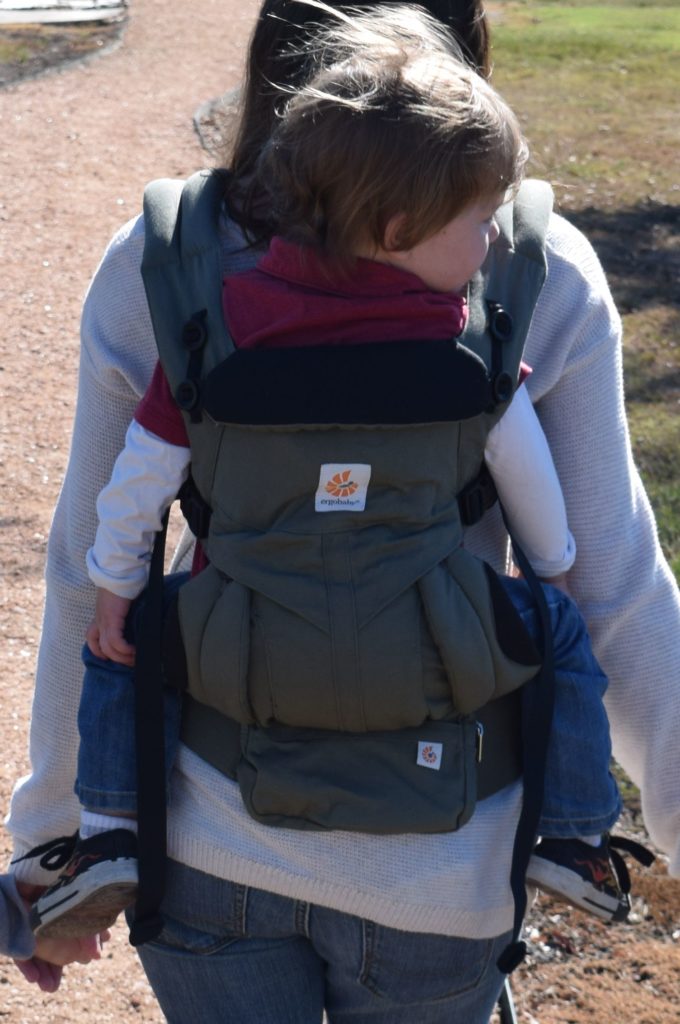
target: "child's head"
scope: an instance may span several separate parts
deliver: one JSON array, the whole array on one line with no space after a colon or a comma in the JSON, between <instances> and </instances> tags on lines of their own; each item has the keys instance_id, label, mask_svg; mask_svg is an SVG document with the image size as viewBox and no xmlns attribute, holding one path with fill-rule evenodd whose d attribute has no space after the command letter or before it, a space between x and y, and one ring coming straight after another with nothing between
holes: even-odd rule
<instances>
[{"instance_id":1,"label":"child's head","mask_svg":"<svg viewBox=\"0 0 680 1024\"><path fill-rule=\"evenodd\" d=\"M518 186L528 152L516 117L495 91L462 61L450 43L423 47L427 33L394 32L400 8L392 8L388 16L375 12L332 26L330 41L321 36L320 49L337 59L320 69L291 97L259 164L259 176L275 204L280 233L300 243L321 247L342 265L361 255L401 263L407 253L421 253L422 243L448 240L444 229L453 222L488 223L489 242L495 237L491 216L506 194ZM461 287L483 261L485 250L459 283L427 283L442 290ZM428 21L427 16L406 7L408 23ZM410 256L404 266L419 273Z\"/></svg>"}]
</instances>

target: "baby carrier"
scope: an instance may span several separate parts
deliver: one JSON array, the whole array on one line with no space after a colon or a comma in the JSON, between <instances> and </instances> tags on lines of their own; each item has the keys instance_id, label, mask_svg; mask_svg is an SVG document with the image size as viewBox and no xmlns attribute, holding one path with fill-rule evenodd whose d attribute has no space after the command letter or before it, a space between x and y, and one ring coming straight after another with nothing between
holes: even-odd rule
<instances>
[{"instance_id":1,"label":"baby carrier","mask_svg":"<svg viewBox=\"0 0 680 1024\"><path fill-rule=\"evenodd\" d=\"M144 788L150 784L148 726L161 685L180 670L186 688L182 739L201 757L238 782L247 811L263 824L298 829L338 829L382 833L453 831L468 822L476 804L525 773L524 839L518 831L513 883L520 923L524 908L523 879L540 807L540 782L532 787L520 738L517 691L549 663L549 629L540 655L492 569L464 548L464 527L477 521L495 497L482 463L486 437L513 398L526 332L545 277L544 237L552 202L549 186L527 181L512 206L500 210L501 237L469 288L469 323L460 339L352 345L236 350L223 321L218 225L225 180L203 172L186 182L152 182L145 195L145 248L142 271L161 363L186 422L191 445L193 524L211 564L182 588L174 615L163 625L159 618L162 554L155 550L143 643L138 642L139 705L148 704L140 749L140 876L144 869ZM149 903L137 907L137 942L149 937ZM550 686L546 688L544 738L549 730ZM165 678L158 675L165 648Z\"/></svg>"}]
</instances>

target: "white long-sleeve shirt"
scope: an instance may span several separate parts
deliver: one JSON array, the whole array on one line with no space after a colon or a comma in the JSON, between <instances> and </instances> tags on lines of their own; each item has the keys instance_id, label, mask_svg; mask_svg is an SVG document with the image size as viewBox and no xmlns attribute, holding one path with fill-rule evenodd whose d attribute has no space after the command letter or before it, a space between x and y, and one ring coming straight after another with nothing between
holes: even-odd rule
<instances>
[{"instance_id":1,"label":"white long-sleeve shirt","mask_svg":"<svg viewBox=\"0 0 680 1024\"><path fill-rule=\"evenodd\" d=\"M99 523L94 545L86 554L90 579L95 585L125 598L134 599L146 585L153 535L160 529L162 517L188 475L191 449L169 443L133 420L128 429L124 448L116 461L111 479L96 501ZM571 569L575 555L575 544L567 526L563 496L547 442L526 390L521 386L505 414L488 435L485 458L514 533L537 574L546 579Z\"/></svg>"},{"instance_id":2,"label":"white long-sleeve shirt","mask_svg":"<svg viewBox=\"0 0 680 1024\"><path fill-rule=\"evenodd\" d=\"M624 415L619 322L599 262L584 237L560 217L552 216L547 242L548 276L533 317L524 353L534 370L526 385L547 437L565 497L568 521L580 553L570 573L570 588L586 620L597 655L610 680L606 699L616 757L641 790L643 812L652 840L669 855L671 874L680 873L680 595L659 547L652 514L632 460ZM471 937L495 935L512 926L513 902L507 879L522 786L513 785L481 803L471 821L456 834L391 836L304 832L260 826L245 811L236 786L182 747L173 774L169 815L169 851L173 858L214 875L360 915L397 928ZM157 355L140 273L144 228L141 217L125 226L113 239L91 285L84 308L78 404L70 460L49 541L46 603L31 729L32 773L16 787L8 822L18 855L52 837L75 831L80 810L72 791L77 745L76 713L81 686L80 647L93 610L94 590L86 574L85 556L96 530L95 498L108 479L137 404L151 377ZM466 544L500 571L506 568L507 544L501 521L493 512L467 533ZM257 254L243 250L240 238L224 233L223 271L232 274L253 264ZM34 861L16 865L22 876L38 883L51 881Z\"/></svg>"}]
</instances>

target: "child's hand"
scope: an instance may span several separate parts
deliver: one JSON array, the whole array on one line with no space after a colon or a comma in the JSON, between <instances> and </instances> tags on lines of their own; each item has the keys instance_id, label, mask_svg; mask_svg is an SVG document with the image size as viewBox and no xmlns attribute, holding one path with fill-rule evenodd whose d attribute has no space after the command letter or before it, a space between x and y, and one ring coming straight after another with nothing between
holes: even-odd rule
<instances>
[{"instance_id":1,"label":"child's hand","mask_svg":"<svg viewBox=\"0 0 680 1024\"><path fill-rule=\"evenodd\" d=\"M64 937L58 938L36 937L35 957L57 966L64 966L74 962L85 964L101 958L102 946L110 937L110 933L106 931L102 933L85 937L72 938Z\"/></svg>"},{"instance_id":2,"label":"child's hand","mask_svg":"<svg viewBox=\"0 0 680 1024\"><path fill-rule=\"evenodd\" d=\"M131 668L135 660L135 648L124 639L125 620L131 604L130 599L120 597L104 589L98 588L96 597L95 618L88 628L86 635L87 644L94 655L103 659L108 659Z\"/></svg>"}]
</instances>

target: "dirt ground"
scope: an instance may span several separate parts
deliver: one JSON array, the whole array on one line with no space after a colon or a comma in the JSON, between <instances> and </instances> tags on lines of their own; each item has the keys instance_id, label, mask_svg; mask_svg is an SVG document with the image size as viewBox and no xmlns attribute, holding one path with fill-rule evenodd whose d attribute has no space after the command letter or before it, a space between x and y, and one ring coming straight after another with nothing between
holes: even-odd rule
<instances>
[{"instance_id":1,"label":"dirt ground","mask_svg":"<svg viewBox=\"0 0 680 1024\"><path fill-rule=\"evenodd\" d=\"M257 0L195 0L190 4L159 0L133 0L122 46L99 57L0 90L1 151L0 246L3 256L0 295L4 316L0 354L0 470L3 483L0 542L3 585L0 595L4 704L0 727L0 804L6 808L13 781L28 768L27 735L43 591L42 572L49 521L67 457L77 371L79 307L89 278L113 229L138 211L143 183L157 176L183 176L207 162L191 123L199 105L237 83ZM663 858L635 882L635 912L630 924L612 929L543 901L529 919L531 955L513 982L519 1017L526 1024L614 1024L629 1019L636 1024L676 1024L680 1019L680 882L667 880ZM44 1021L54 1024L159 1024L162 1018L120 924L100 964L68 968L60 992L48 998L26 983L8 962L0 962L0 1020L15 1024ZM636 808L632 805L624 826L633 834L642 835ZM10 841L2 835L0 854L6 861Z\"/></svg>"}]
</instances>

